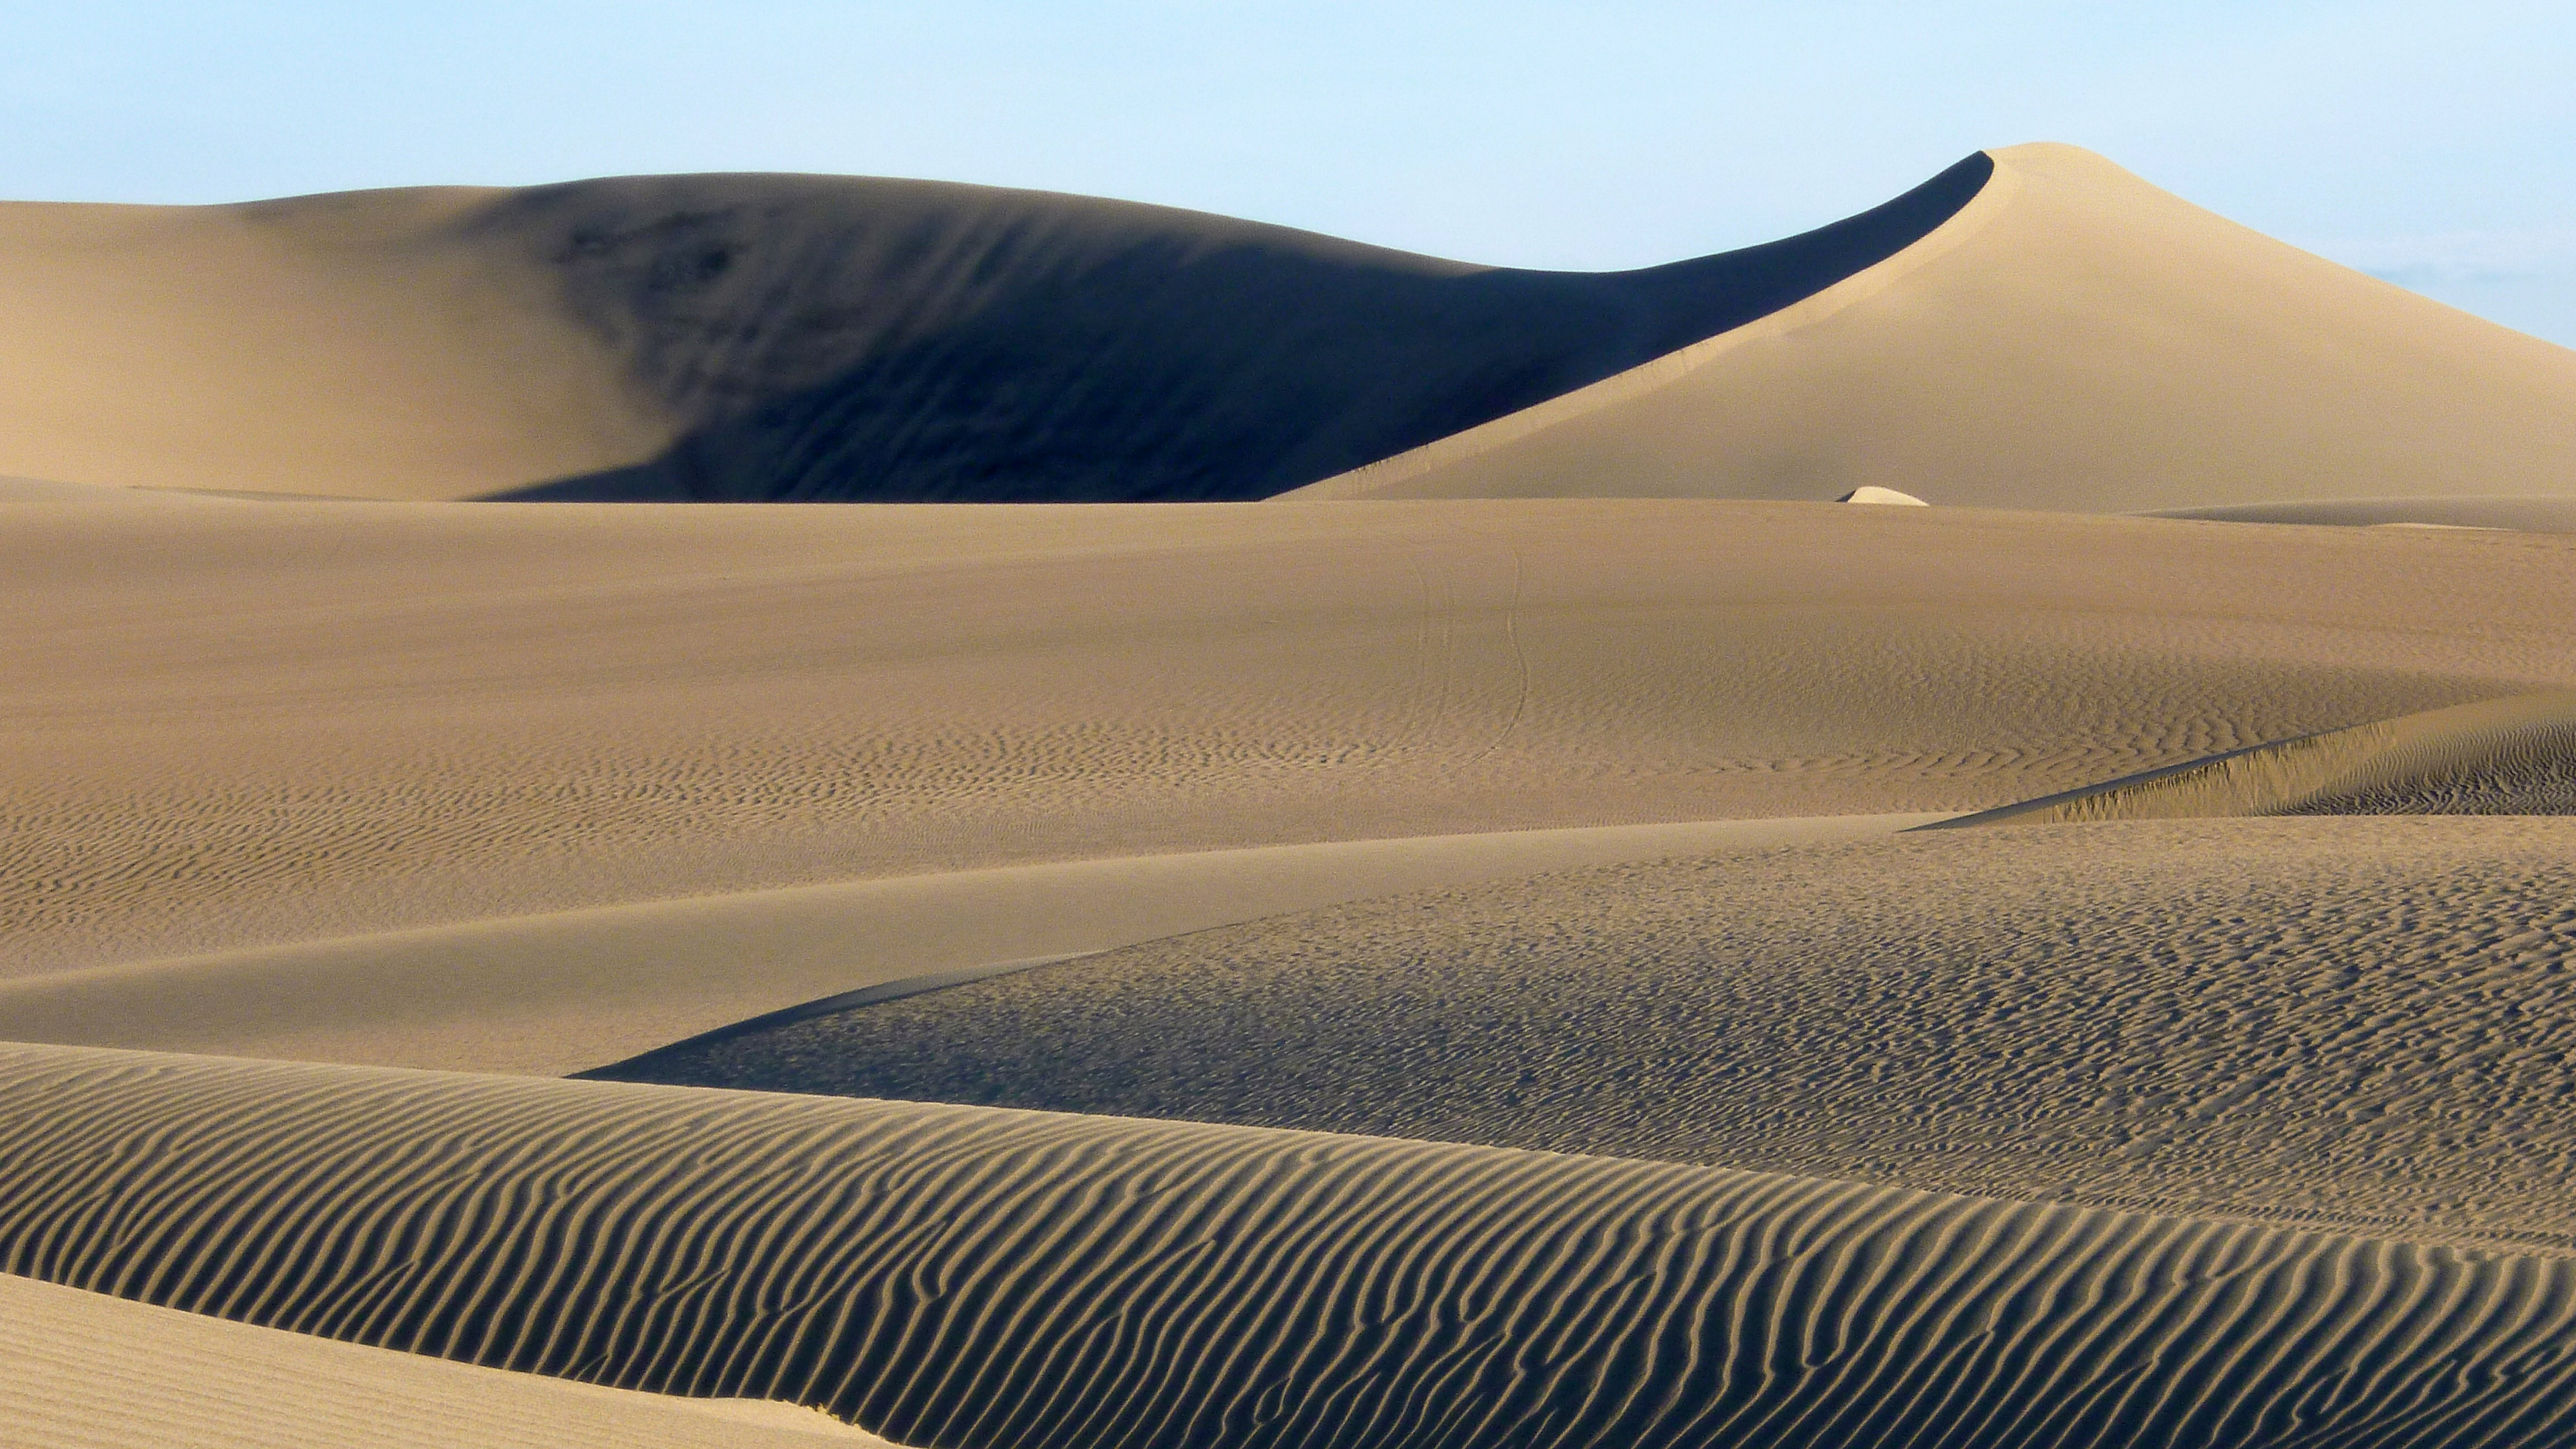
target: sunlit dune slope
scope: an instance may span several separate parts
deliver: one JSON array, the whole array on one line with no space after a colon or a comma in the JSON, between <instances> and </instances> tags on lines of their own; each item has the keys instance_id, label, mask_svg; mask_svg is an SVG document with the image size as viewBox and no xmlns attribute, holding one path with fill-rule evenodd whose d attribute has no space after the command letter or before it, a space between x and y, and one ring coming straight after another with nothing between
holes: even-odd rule
<instances>
[{"instance_id":1,"label":"sunlit dune slope","mask_svg":"<svg viewBox=\"0 0 2576 1449\"><path fill-rule=\"evenodd\" d=\"M2556 691L2482 701L2231 752L2205 762L2160 770L1947 821L1942 826L2219 816L2378 814L2576 815L2576 692Z\"/></svg>"},{"instance_id":2,"label":"sunlit dune slope","mask_svg":"<svg viewBox=\"0 0 2576 1449\"><path fill-rule=\"evenodd\" d=\"M177 1312L24 1278L0 1274L0 1420L12 1449L270 1449L274 1446L326 1446L341 1449L885 1449L884 1442L804 1408L643 1394L481 1368Z\"/></svg>"},{"instance_id":3,"label":"sunlit dune slope","mask_svg":"<svg viewBox=\"0 0 2576 1449\"><path fill-rule=\"evenodd\" d=\"M1271 918L655 1055L602 1073L620 1078L1299 1127L1785 1170L2008 1197L2313 1218L2354 1227L2575 1241L2576 1075L2562 1047L2576 995L2576 821L2421 819L2150 823L1955 832L1692 861L1628 865Z\"/></svg>"},{"instance_id":4,"label":"sunlit dune slope","mask_svg":"<svg viewBox=\"0 0 2576 1449\"><path fill-rule=\"evenodd\" d=\"M281 1328L610 1384L815 1404L898 1441L973 1449L1092 1445L1608 1446L1925 1444L2004 1446L2321 1443L2421 1446L2527 1441L2576 1403L2576 1269L2565 1259L2218 1220L2037 1205L1698 1167L1206 1125L18 1047L0 1049L0 1146L16 1169L0 1186L0 1266L28 1275Z\"/></svg>"},{"instance_id":5,"label":"sunlit dune slope","mask_svg":"<svg viewBox=\"0 0 2576 1449\"><path fill-rule=\"evenodd\" d=\"M1995 176L1972 202L1912 247L1796 305L1617 378L1313 487L1327 497L1674 496L1829 499L1874 484L1943 504L2109 511L2348 499L2505 495L2576 497L2576 353L2505 329L2279 243L2203 211L2080 149L2037 144L1994 152Z\"/></svg>"},{"instance_id":6,"label":"sunlit dune slope","mask_svg":"<svg viewBox=\"0 0 2576 1449\"><path fill-rule=\"evenodd\" d=\"M15 975L732 891L1009 865L1330 841L1634 823L1988 808L2258 743L2576 681L2576 543L2540 535L2252 528L2169 521L1787 504L1544 500L1371 506L827 510L215 503L157 509L0 504L0 567L22 592L0 647L0 926Z\"/></svg>"},{"instance_id":7,"label":"sunlit dune slope","mask_svg":"<svg viewBox=\"0 0 2576 1449\"><path fill-rule=\"evenodd\" d=\"M79 482L415 498L460 497L547 485L548 498L1201 499L1261 497L1401 451L1608 376L1787 304L1912 243L1973 195L1991 168L1981 154L1888 205L1800 238L1617 275L1477 267L1169 208L932 182L789 176L626 177L520 190L393 190L210 208L0 205L0 472Z\"/></svg>"}]
</instances>

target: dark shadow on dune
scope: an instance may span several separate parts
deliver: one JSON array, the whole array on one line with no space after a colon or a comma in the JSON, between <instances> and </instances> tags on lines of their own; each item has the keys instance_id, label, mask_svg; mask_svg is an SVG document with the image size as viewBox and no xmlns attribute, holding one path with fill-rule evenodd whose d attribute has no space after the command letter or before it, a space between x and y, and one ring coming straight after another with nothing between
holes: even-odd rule
<instances>
[{"instance_id":1,"label":"dark shadow on dune","mask_svg":"<svg viewBox=\"0 0 2576 1449\"><path fill-rule=\"evenodd\" d=\"M1993 167L1980 152L1886 205L1794 238L1668 266L1603 275L1479 268L1195 213L1078 198L918 182L776 177L633 178L533 189L483 220L555 267L572 309L625 359L632 385L685 423L682 441L651 462L512 491L517 499L764 501L1176 501L1260 499L1392 455L1581 387L1775 311L1894 254L1941 224L1979 191Z\"/></svg>"}]
</instances>

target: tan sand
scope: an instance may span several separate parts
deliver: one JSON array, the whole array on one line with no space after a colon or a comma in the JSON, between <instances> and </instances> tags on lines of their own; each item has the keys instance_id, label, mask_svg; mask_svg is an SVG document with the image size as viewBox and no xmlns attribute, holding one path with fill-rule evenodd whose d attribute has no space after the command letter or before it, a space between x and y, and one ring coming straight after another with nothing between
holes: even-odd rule
<instances>
[{"instance_id":1,"label":"tan sand","mask_svg":"<svg viewBox=\"0 0 2576 1449\"><path fill-rule=\"evenodd\" d=\"M608 1383L814 1404L904 1442L977 1445L1277 1443L1456 1447L1541 1441L1789 1446L1899 1443L2209 1445L2310 1438L2387 1446L2529 1441L2558 1423L2576 1389L2576 1266L2563 1258L2165 1215L2063 1208L1669 1164L1186 1124L17 1046L0 1050L0 1147L19 1168L0 1188L0 1265L48 1279L327 1336Z\"/></svg>"},{"instance_id":2,"label":"tan sand","mask_svg":"<svg viewBox=\"0 0 2576 1449\"><path fill-rule=\"evenodd\" d=\"M500 1371L188 1314L13 1276L0 1277L0 1420L14 1449L260 1449L264 1446L327 1445L335 1449L826 1449L882 1449L886 1442L808 1409L776 1404L682 1399Z\"/></svg>"},{"instance_id":3,"label":"tan sand","mask_svg":"<svg viewBox=\"0 0 2576 1449\"><path fill-rule=\"evenodd\" d=\"M2576 353L2499 327L2227 223L2076 147L2034 144L1994 152L1995 179L1950 220L1902 253L1775 314L1591 387L1290 495L1296 497L1669 496L1830 499L1869 484L1911 493L1932 504L2114 511L2397 496L2576 495Z\"/></svg>"},{"instance_id":4,"label":"tan sand","mask_svg":"<svg viewBox=\"0 0 2576 1449\"><path fill-rule=\"evenodd\" d=\"M2576 815L2576 691L2555 691L2472 703L2232 752L2198 764L2162 770L1940 822L1943 826L2227 816L2378 814Z\"/></svg>"},{"instance_id":5,"label":"tan sand","mask_svg":"<svg viewBox=\"0 0 2576 1449\"><path fill-rule=\"evenodd\" d=\"M919 975L1098 950L1351 899L1613 861L1885 834L1945 817L1900 815L1622 826L1301 845L1055 863L646 902L0 980L0 1039L491 1072L569 1074L795 1004Z\"/></svg>"},{"instance_id":6,"label":"tan sand","mask_svg":"<svg viewBox=\"0 0 2576 1449\"><path fill-rule=\"evenodd\" d=\"M649 1056L601 1075L640 1080L1294 1127L1766 1169L2010 1198L2305 1221L2342 1229L2575 1246L2576 1076L2561 1047L2576 1001L2576 819L2369 818L1992 828L1591 870L1285 915Z\"/></svg>"},{"instance_id":7,"label":"tan sand","mask_svg":"<svg viewBox=\"0 0 2576 1449\"><path fill-rule=\"evenodd\" d=\"M0 566L25 592L0 649L0 788L13 803L0 915L15 976L651 901L943 871L1295 844L1623 824L1987 808L2255 744L2576 680L2576 544L2540 535L2223 527L2195 522L1783 504L1535 501L1098 510L824 510L216 504L164 509L0 505Z\"/></svg>"},{"instance_id":8,"label":"tan sand","mask_svg":"<svg viewBox=\"0 0 2576 1449\"><path fill-rule=\"evenodd\" d=\"M475 239L468 222L504 193L453 188L359 193L241 206L191 208L0 204L0 472L73 483L396 497L456 496L646 457L673 435L670 422L626 394L609 347L578 324L535 268Z\"/></svg>"}]
</instances>

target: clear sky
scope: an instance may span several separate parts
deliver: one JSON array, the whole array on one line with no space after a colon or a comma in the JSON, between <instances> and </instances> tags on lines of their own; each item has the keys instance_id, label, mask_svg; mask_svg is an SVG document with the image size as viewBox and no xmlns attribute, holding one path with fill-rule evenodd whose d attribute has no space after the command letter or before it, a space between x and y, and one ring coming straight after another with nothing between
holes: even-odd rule
<instances>
[{"instance_id":1,"label":"clear sky","mask_svg":"<svg viewBox=\"0 0 2576 1449\"><path fill-rule=\"evenodd\" d=\"M1950 4L1463 0L1044 0L794 0L265 4L118 0L0 3L0 197L190 203L419 183L520 183L639 171L780 170L916 176L1072 191L1189 206L1476 261L1580 269L1642 265L1770 239L1873 205L1974 149L2046 138L2090 146L2169 189L2247 224L2526 331L2576 346L2576 6L2567 0Z\"/></svg>"}]
</instances>

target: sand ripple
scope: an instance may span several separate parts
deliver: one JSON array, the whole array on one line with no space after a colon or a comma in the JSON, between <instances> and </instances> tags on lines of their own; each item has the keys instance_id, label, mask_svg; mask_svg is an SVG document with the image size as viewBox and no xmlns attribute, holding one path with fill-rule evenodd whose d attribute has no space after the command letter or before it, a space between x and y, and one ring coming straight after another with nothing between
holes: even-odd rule
<instances>
[{"instance_id":1,"label":"sand ripple","mask_svg":"<svg viewBox=\"0 0 2576 1449\"><path fill-rule=\"evenodd\" d=\"M0 1050L10 1179L0 1198L0 1263L16 1272L255 1323L616 1385L819 1404L900 1441L919 1445L1665 1445L2476 1444L2527 1441L2576 1404L2576 1263L2255 1225L2025 1204L1695 1167L1188 1124L22 1047Z\"/></svg>"}]
</instances>

